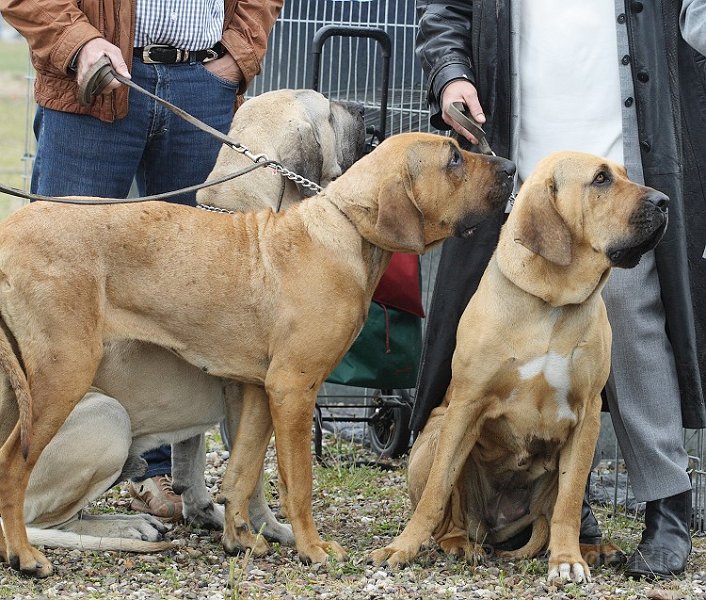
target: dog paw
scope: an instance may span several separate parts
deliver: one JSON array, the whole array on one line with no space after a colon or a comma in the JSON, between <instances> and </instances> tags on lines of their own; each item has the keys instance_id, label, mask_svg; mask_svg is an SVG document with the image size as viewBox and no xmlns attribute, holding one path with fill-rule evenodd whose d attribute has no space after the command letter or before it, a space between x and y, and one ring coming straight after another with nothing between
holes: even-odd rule
<instances>
[{"instance_id":1,"label":"dog paw","mask_svg":"<svg viewBox=\"0 0 706 600\"><path fill-rule=\"evenodd\" d=\"M439 546L447 555L462 558L470 564L476 565L481 564L485 561L486 555L485 549L479 544L470 542L467 537L459 537L447 538L439 541Z\"/></svg>"},{"instance_id":2,"label":"dog paw","mask_svg":"<svg viewBox=\"0 0 706 600\"><path fill-rule=\"evenodd\" d=\"M264 556L269 550L269 545L262 535L253 533L246 527L226 527L223 534L222 543L224 550L227 554L236 554L249 548L254 556Z\"/></svg>"},{"instance_id":3,"label":"dog paw","mask_svg":"<svg viewBox=\"0 0 706 600\"><path fill-rule=\"evenodd\" d=\"M572 581L578 583L585 583L591 581L590 570L584 562L564 562L553 564L551 560L547 577L549 582L556 579L564 581Z\"/></svg>"},{"instance_id":4,"label":"dog paw","mask_svg":"<svg viewBox=\"0 0 706 600\"><path fill-rule=\"evenodd\" d=\"M268 522L262 523L261 528L262 534L269 540L278 542L283 545L292 546L295 544L295 540L291 526L287 524L283 524L276 521Z\"/></svg>"},{"instance_id":5,"label":"dog paw","mask_svg":"<svg viewBox=\"0 0 706 600\"><path fill-rule=\"evenodd\" d=\"M196 506L192 506L185 502L183 512L185 520L189 523L201 528L207 529L222 530L224 527L224 509L222 505L218 505L211 502L207 505L202 507Z\"/></svg>"},{"instance_id":6,"label":"dog paw","mask_svg":"<svg viewBox=\"0 0 706 600\"><path fill-rule=\"evenodd\" d=\"M346 556L346 551L336 542L327 542L320 540L316 542L305 546L297 545L297 549L300 560L306 564L315 564L326 563L330 557L340 561L344 560Z\"/></svg>"},{"instance_id":7,"label":"dog paw","mask_svg":"<svg viewBox=\"0 0 706 600\"><path fill-rule=\"evenodd\" d=\"M385 565L394 569L409 563L416 557L417 553L413 551L400 549L392 545L370 552L370 561L376 566L380 566Z\"/></svg>"},{"instance_id":8,"label":"dog paw","mask_svg":"<svg viewBox=\"0 0 706 600\"><path fill-rule=\"evenodd\" d=\"M11 568L21 572L24 575L39 578L45 578L51 575L53 571L52 565L40 551L30 546L27 552L17 555L10 554L8 562Z\"/></svg>"}]
</instances>

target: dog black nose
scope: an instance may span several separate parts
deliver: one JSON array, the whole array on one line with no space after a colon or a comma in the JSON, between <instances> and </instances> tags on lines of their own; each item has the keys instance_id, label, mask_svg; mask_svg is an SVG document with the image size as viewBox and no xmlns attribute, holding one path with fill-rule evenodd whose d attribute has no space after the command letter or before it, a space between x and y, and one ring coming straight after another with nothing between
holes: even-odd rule
<instances>
[{"instance_id":1,"label":"dog black nose","mask_svg":"<svg viewBox=\"0 0 706 600\"><path fill-rule=\"evenodd\" d=\"M652 190L646 195L645 200L657 208L662 212L666 212L668 207L669 202L669 198L664 194L655 190Z\"/></svg>"},{"instance_id":2,"label":"dog black nose","mask_svg":"<svg viewBox=\"0 0 706 600\"><path fill-rule=\"evenodd\" d=\"M511 161L501 157L496 157L498 162L496 168L499 172L504 173L509 177L514 177L516 170L515 164Z\"/></svg>"}]
</instances>

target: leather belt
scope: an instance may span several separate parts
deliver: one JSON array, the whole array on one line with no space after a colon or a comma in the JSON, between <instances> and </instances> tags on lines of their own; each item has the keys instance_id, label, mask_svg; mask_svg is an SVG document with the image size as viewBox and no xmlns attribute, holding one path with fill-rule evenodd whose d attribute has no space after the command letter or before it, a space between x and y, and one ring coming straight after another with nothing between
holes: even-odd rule
<instances>
[{"instance_id":1,"label":"leather belt","mask_svg":"<svg viewBox=\"0 0 706 600\"><path fill-rule=\"evenodd\" d=\"M195 51L176 48L168 45L158 44L152 44L142 47L138 47L134 48L134 56L138 58L145 64L165 64L192 63L196 62L205 63L222 57L226 52L225 48L219 41L211 48Z\"/></svg>"}]
</instances>

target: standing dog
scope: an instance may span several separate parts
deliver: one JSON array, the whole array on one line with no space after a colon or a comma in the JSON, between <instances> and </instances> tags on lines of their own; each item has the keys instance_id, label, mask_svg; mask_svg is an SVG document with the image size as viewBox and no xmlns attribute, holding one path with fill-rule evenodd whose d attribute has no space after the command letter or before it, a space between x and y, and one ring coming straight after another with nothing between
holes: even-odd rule
<instances>
[{"instance_id":1,"label":"standing dog","mask_svg":"<svg viewBox=\"0 0 706 600\"><path fill-rule=\"evenodd\" d=\"M372 552L374 563L396 565L413 560L422 544L433 535L447 553L471 556L482 554L481 544L500 544L531 524L533 533L525 546L509 556L532 557L549 543L549 576L584 581L591 576L579 549L579 534L582 499L599 431L601 392L610 370L611 331L601 293L612 267L633 267L660 239L667 224L666 195L627 180L624 168L597 157L579 153L560 153L546 158L524 184L500 236L498 247L459 323L450 385L442 406L434 410L411 451L408 486L415 511L404 531L388 547Z\"/></svg>"},{"instance_id":2,"label":"standing dog","mask_svg":"<svg viewBox=\"0 0 706 600\"><path fill-rule=\"evenodd\" d=\"M143 452L164 444L174 443L173 460L174 487L182 494L185 519L199 525L223 529L223 509L214 503L203 479L204 459L203 438L189 439L224 419L227 394L236 419L241 388L236 384L207 374L163 348L147 343L117 341L108 346L93 384L99 389L83 398L47 449L43 452L29 484L25 502L25 520L31 528L29 537L42 545L144 551L163 549L165 544L157 542L165 530L163 523L147 515L81 514L81 510L117 482L144 473ZM365 139L362 105L329 100L314 90L278 90L250 98L235 114L229 136L256 153L262 153L324 186L341 174L363 155ZM312 193L268 169L260 169L219 185L199 191L198 201L225 209L242 211L276 207L280 200L286 207ZM277 522L268 505L260 482L250 501L250 515L253 527L267 537L285 543L293 543L292 529ZM17 404L5 381L0 398L0 445L7 439L17 419ZM222 148L210 179L223 176L253 163L230 147Z\"/></svg>"},{"instance_id":3,"label":"standing dog","mask_svg":"<svg viewBox=\"0 0 706 600\"><path fill-rule=\"evenodd\" d=\"M292 524L297 550L306 561L325 562L329 551L339 558L345 555L339 544L320 539L311 514L311 424L318 388L350 346L364 323L373 292L394 251L421 253L452 234L469 235L476 225L505 204L515 167L507 160L466 153L453 140L430 134L403 134L389 138L316 196L279 214L268 210L255 213L218 214L165 203L71 206L37 202L16 212L0 225L0 364L17 396L20 420L0 450L0 513L3 519L2 557L13 567L33 576L47 576L52 565L27 539L23 518L24 495L35 461L95 379L106 341L135 339L167 348L207 373L243 382L242 413L236 435L229 413L229 433L234 443L222 488L226 501L223 546L229 552L245 546L262 553L267 544L249 530L248 504L259 478L268 442L274 426L279 472L286 492L285 507Z\"/></svg>"}]
</instances>

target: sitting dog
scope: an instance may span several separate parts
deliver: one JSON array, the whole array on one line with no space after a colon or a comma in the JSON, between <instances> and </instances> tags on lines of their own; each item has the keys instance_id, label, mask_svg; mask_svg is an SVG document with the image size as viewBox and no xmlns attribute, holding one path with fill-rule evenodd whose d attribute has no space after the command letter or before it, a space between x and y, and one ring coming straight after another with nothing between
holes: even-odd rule
<instances>
[{"instance_id":1,"label":"sitting dog","mask_svg":"<svg viewBox=\"0 0 706 600\"><path fill-rule=\"evenodd\" d=\"M409 492L415 510L410 522L391 544L372 553L373 563L396 565L409 562L432 535L446 552L476 558L482 554L481 544L499 544L531 525L532 534L525 546L505 556L532 557L549 544L549 577L585 581L591 574L579 548L580 515L584 490L599 432L601 393L610 370L611 331L601 293L612 267L632 268L661 238L667 223L667 196L628 180L624 168L597 157L579 153L558 153L543 160L522 187L500 236L498 246L460 321L452 367L452 379L442 405L435 409L412 448L409 465Z\"/></svg>"},{"instance_id":2,"label":"sitting dog","mask_svg":"<svg viewBox=\"0 0 706 600\"><path fill-rule=\"evenodd\" d=\"M0 555L15 569L39 577L51 574L51 563L27 539L23 516L26 486L37 459L94 381L107 341L137 340L165 347L206 373L243 383L242 409L237 430L227 403L228 431L233 446L222 487L226 500L223 545L227 552L250 547L256 553L266 551L267 543L250 531L249 502L261 473L267 444L274 428L279 472L286 494L283 501L301 558L315 562L327 561L328 552L341 559L345 553L337 543L321 540L311 513L311 425L318 389L348 349L362 327L375 288L393 252L421 253L451 235L469 235L479 222L502 207L510 191L515 167L508 160L464 152L454 140L431 134L400 134L384 141L320 193L280 213L271 212L222 214L166 203L70 205L36 202L14 213L0 225L0 366L6 373L19 405L19 421L0 450L0 513L4 521Z\"/></svg>"},{"instance_id":3,"label":"sitting dog","mask_svg":"<svg viewBox=\"0 0 706 600\"><path fill-rule=\"evenodd\" d=\"M147 515L81 514L81 510L117 482L143 473L146 465L140 457L147 450L173 442L174 487L182 496L185 517L190 522L213 528L223 528L223 508L214 504L203 479L204 455L202 438L187 439L224 419L226 392L236 412L241 387L207 374L160 347L146 343L117 341L107 347L94 382L96 389L82 400L41 456L30 481L25 502L25 521L30 527L30 539L45 546L131 550L141 552L165 548L165 543L156 543L166 529L160 521ZM321 185L330 183L363 155L365 141L362 105L333 101L312 90L278 90L250 98L235 114L229 136L256 153L261 153ZM284 207L314 193L269 170L259 169L219 185L200 190L198 201L229 210L276 208L281 198ZM250 503L250 517L254 528L269 538L288 545L294 542L290 527L278 524L267 503L260 483ZM229 147L222 148L210 179L234 172L253 162ZM17 406L13 395L0 394L0 444L7 439L17 419Z\"/></svg>"}]
</instances>

